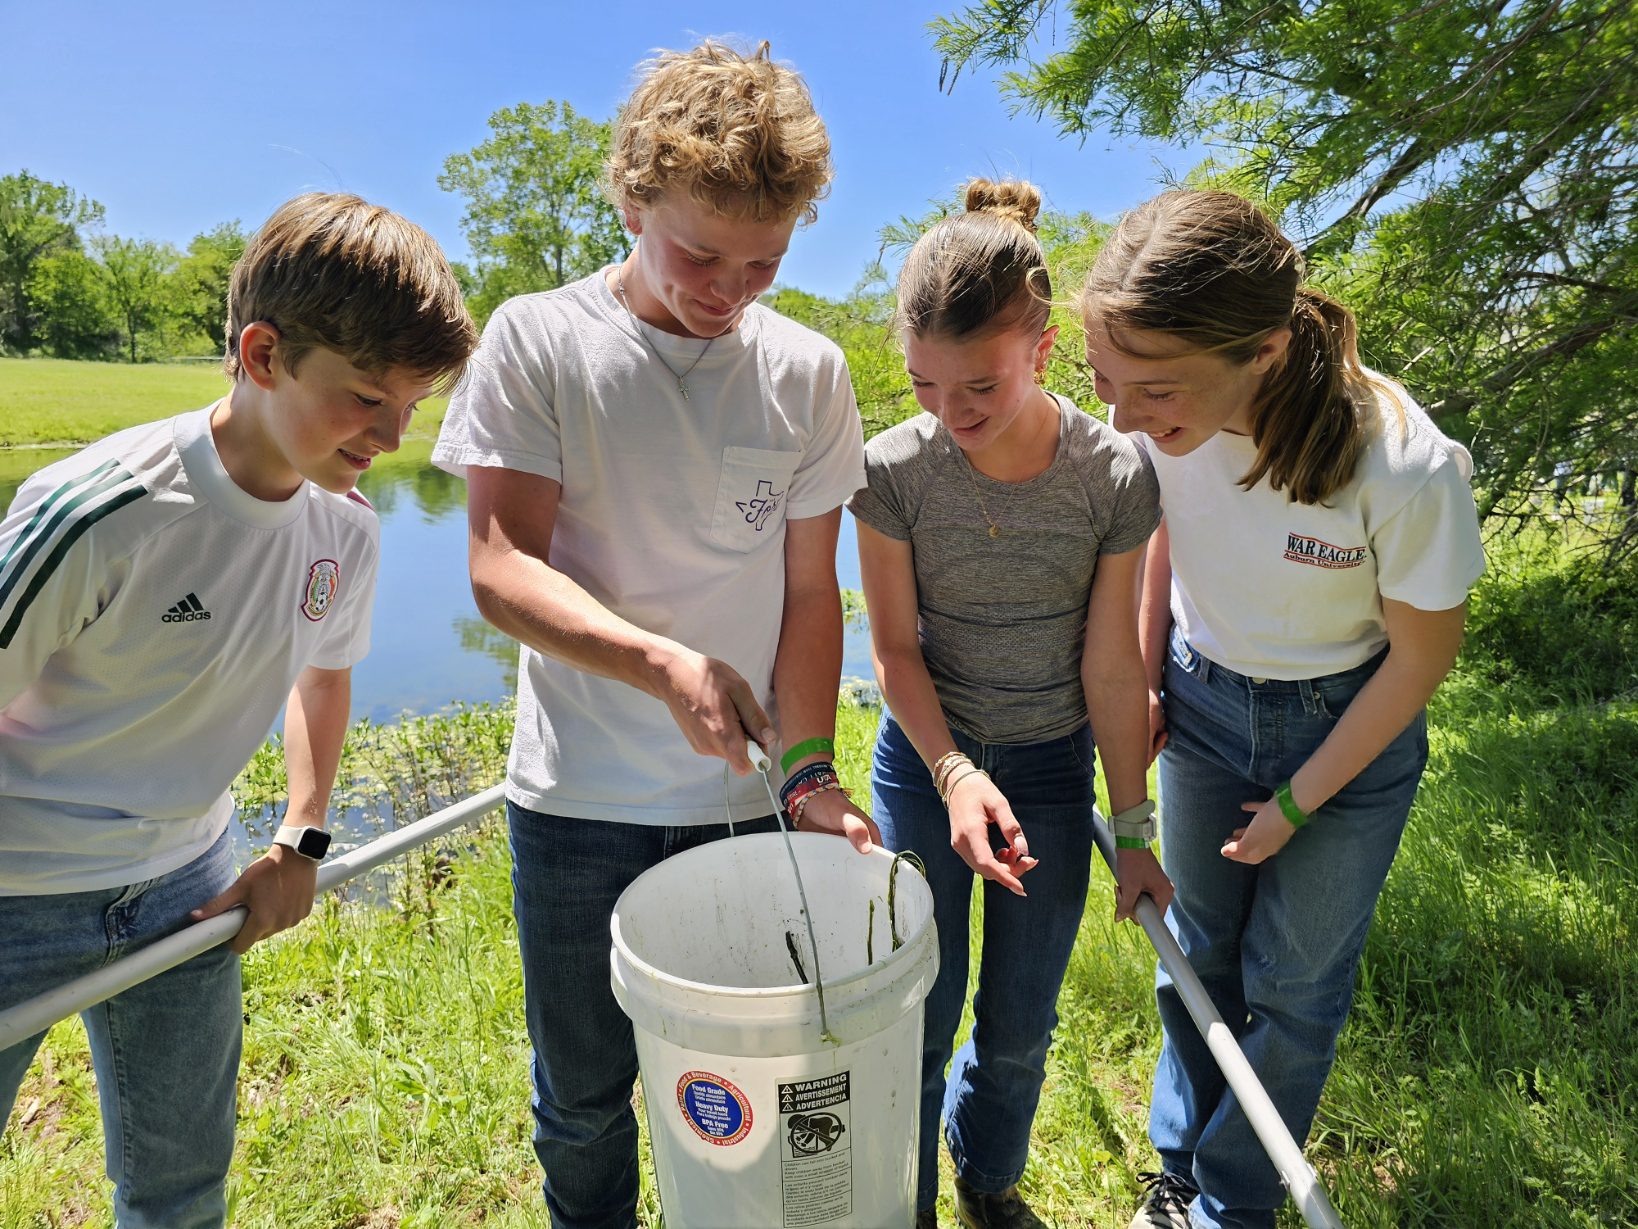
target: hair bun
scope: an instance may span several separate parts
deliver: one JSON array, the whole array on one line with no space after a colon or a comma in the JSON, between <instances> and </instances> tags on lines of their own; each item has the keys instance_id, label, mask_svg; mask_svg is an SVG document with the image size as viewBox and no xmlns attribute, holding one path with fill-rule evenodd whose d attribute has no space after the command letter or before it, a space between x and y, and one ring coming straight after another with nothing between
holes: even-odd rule
<instances>
[{"instance_id":1,"label":"hair bun","mask_svg":"<svg viewBox=\"0 0 1638 1229\"><path fill-rule=\"evenodd\" d=\"M997 182L979 178L969 182L965 189L965 209L969 212L985 212L1016 221L1033 235L1036 231L1036 219L1041 205L1041 193L1035 186L1025 181L1014 180Z\"/></svg>"}]
</instances>

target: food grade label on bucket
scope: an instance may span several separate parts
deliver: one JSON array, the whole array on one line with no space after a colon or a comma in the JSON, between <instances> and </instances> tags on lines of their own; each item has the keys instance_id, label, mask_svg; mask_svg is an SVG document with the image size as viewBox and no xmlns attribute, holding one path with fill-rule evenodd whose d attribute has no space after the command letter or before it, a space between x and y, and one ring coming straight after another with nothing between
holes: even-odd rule
<instances>
[{"instance_id":1,"label":"food grade label on bucket","mask_svg":"<svg viewBox=\"0 0 1638 1229\"><path fill-rule=\"evenodd\" d=\"M850 1122L850 1072L845 1071L826 1076L777 1084L782 1133L781 1150L781 1173L785 1229L824 1224L851 1215L853 1194Z\"/></svg>"},{"instance_id":2,"label":"food grade label on bucket","mask_svg":"<svg viewBox=\"0 0 1638 1229\"><path fill-rule=\"evenodd\" d=\"M685 1119L700 1138L716 1146L728 1146L744 1141L751 1129L753 1116L750 1103L743 1093L726 1079L708 1072L695 1070L685 1073L679 1080L677 1087L677 1101Z\"/></svg>"}]
</instances>

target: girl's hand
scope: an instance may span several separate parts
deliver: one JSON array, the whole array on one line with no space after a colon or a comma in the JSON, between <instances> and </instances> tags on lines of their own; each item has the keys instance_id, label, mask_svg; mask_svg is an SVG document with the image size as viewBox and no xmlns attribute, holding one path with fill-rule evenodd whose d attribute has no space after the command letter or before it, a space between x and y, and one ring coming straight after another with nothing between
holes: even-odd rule
<instances>
[{"instance_id":1,"label":"girl's hand","mask_svg":"<svg viewBox=\"0 0 1638 1229\"><path fill-rule=\"evenodd\" d=\"M1148 694L1149 745L1148 754L1148 763L1152 764L1166 744L1168 738L1163 704L1160 695L1151 689Z\"/></svg>"},{"instance_id":2,"label":"girl's hand","mask_svg":"<svg viewBox=\"0 0 1638 1229\"><path fill-rule=\"evenodd\" d=\"M1279 852L1295 833L1296 829L1285 817L1276 801L1271 798L1265 801L1242 803L1242 810L1253 813L1254 817L1247 826L1235 830L1231 839L1223 845L1221 852L1224 857L1242 863L1254 865L1259 864Z\"/></svg>"},{"instance_id":3,"label":"girl's hand","mask_svg":"<svg viewBox=\"0 0 1638 1229\"><path fill-rule=\"evenodd\" d=\"M963 769L964 774L949 788L951 847L974 872L984 878L998 883L1020 896L1027 896L1018 878L1035 866L1038 861L1030 856L1026 839L1004 796L988 777L976 771ZM992 850L989 829L990 824L996 824L1005 843L1000 850Z\"/></svg>"},{"instance_id":4,"label":"girl's hand","mask_svg":"<svg viewBox=\"0 0 1638 1229\"><path fill-rule=\"evenodd\" d=\"M1116 849L1117 894L1115 919L1117 923L1134 917L1135 906L1140 895L1147 894L1152 897L1160 913L1164 914L1173 897L1174 887L1151 850L1144 849Z\"/></svg>"}]
</instances>

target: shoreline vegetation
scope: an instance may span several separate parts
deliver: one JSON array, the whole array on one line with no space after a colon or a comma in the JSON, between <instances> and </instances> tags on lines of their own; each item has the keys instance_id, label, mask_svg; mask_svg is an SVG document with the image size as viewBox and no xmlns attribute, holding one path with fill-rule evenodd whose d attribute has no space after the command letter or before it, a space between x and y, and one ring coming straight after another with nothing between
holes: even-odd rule
<instances>
[{"instance_id":1,"label":"shoreline vegetation","mask_svg":"<svg viewBox=\"0 0 1638 1229\"><path fill-rule=\"evenodd\" d=\"M1577 1229L1638 1223L1638 856L1638 560L1615 564L1534 531L1490 539L1490 568L1473 595L1468 639L1458 666L1430 705L1430 764L1362 962L1353 1009L1307 1150L1352 1229L1487 1224ZM244 963L246 1028L237 1152L230 1182L233 1224L256 1229L546 1227L529 1133L528 1062L504 823L494 818L407 858L350 899L325 898L303 924L255 948ZM1153 955L1139 929L1113 926L1110 877L1097 868L1059 1008L1060 1016L1023 1191L1045 1221L1069 1229L1125 1224L1139 1196L1138 1172L1156 1164L1145 1135L1149 1081L1160 1038L1152 1000ZM73 1020L51 1030L0 1140L0 1228L63 1229L111 1220L94 1083L81 1026ZM336 807L368 829L416 817L500 779L510 731L510 707L477 705L352 728L345 749ZM235 784L236 799L263 839L283 800L282 763L271 741ZM838 710L839 771L850 789L865 791L878 708L843 698ZM0 423L14 431L15 365L43 360L0 360ZM441 406L419 415L401 458L429 451ZM645 1143L641 1225L661 1224ZM79 399L91 403L99 365L74 364ZM218 374L190 370L216 387L176 405L203 405L225 386ZM947 1168L941 1216L953 1224ZM1301 1225L1288 1207L1281 1229Z\"/></svg>"}]
</instances>

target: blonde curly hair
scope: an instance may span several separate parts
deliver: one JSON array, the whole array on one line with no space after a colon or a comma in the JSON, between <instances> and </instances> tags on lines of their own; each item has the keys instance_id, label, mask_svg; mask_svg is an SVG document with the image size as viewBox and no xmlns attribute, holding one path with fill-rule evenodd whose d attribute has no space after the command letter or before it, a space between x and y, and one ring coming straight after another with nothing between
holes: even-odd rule
<instances>
[{"instance_id":1,"label":"blonde curly hair","mask_svg":"<svg viewBox=\"0 0 1638 1229\"><path fill-rule=\"evenodd\" d=\"M606 189L617 208L652 205L665 193L679 188L717 213L761 222L793 218L812 223L832 176L829 138L803 81L792 69L774 63L766 40L749 56L710 39L690 51L660 53L621 111L607 165Z\"/></svg>"}]
</instances>

